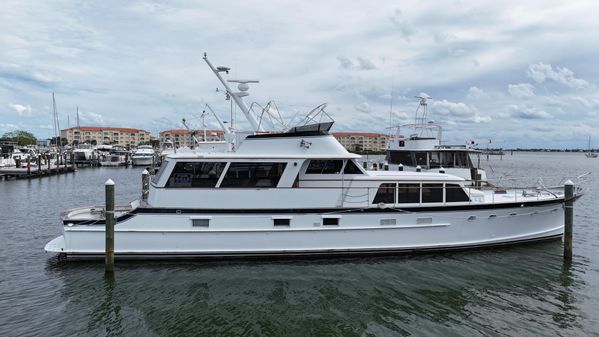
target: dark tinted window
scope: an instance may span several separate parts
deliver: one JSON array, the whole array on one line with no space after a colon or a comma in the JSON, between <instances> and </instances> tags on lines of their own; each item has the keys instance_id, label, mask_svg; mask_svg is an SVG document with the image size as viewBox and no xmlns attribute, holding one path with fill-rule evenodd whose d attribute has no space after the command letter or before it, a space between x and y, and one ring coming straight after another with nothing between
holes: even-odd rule
<instances>
[{"instance_id":1,"label":"dark tinted window","mask_svg":"<svg viewBox=\"0 0 599 337\"><path fill-rule=\"evenodd\" d=\"M361 170L358 167L354 162L353 160L348 160L344 169L344 174L362 174Z\"/></svg>"},{"instance_id":2,"label":"dark tinted window","mask_svg":"<svg viewBox=\"0 0 599 337\"><path fill-rule=\"evenodd\" d=\"M385 183L380 185L373 201L373 204L384 203L391 204L395 203L395 187L396 187L394 183Z\"/></svg>"},{"instance_id":3,"label":"dark tinted window","mask_svg":"<svg viewBox=\"0 0 599 337\"><path fill-rule=\"evenodd\" d=\"M422 184L422 201L423 203L432 202L443 202L443 185L441 184Z\"/></svg>"},{"instance_id":4,"label":"dark tinted window","mask_svg":"<svg viewBox=\"0 0 599 337\"><path fill-rule=\"evenodd\" d=\"M427 158L427 153L425 152L414 152L415 159L416 165L421 165L419 166L423 167L428 165Z\"/></svg>"},{"instance_id":5,"label":"dark tinted window","mask_svg":"<svg viewBox=\"0 0 599 337\"><path fill-rule=\"evenodd\" d=\"M454 166L454 152L442 152L441 163L444 168L453 168Z\"/></svg>"},{"instance_id":6,"label":"dark tinted window","mask_svg":"<svg viewBox=\"0 0 599 337\"><path fill-rule=\"evenodd\" d=\"M410 152L402 151L388 151L387 158L388 162L394 164L401 164L405 166L414 166L413 164L413 160L411 155Z\"/></svg>"},{"instance_id":7,"label":"dark tinted window","mask_svg":"<svg viewBox=\"0 0 599 337\"><path fill-rule=\"evenodd\" d=\"M464 168L468 168L470 167L469 162L468 152L456 152L455 159L455 166L457 167Z\"/></svg>"},{"instance_id":8,"label":"dark tinted window","mask_svg":"<svg viewBox=\"0 0 599 337\"><path fill-rule=\"evenodd\" d=\"M214 187L216 184L225 166L225 163L211 162L177 162L165 187Z\"/></svg>"},{"instance_id":9,"label":"dark tinted window","mask_svg":"<svg viewBox=\"0 0 599 337\"><path fill-rule=\"evenodd\" d=\"M221 187L252 187L263 188L276 187L282 175L286 165L286 163L231 163L227 172L220 186Z\"/></svg>"},{"instance_id":10,"label":"dark tinted window","mask_svg":"<svg viewBox=\"0 0 599 337\"><path fill-rule=\"evenodd\" d=\"M335 226L339 225L339 218L323 218L323 225L326 226Z\"/></svg>"},{"instance_id":11,"label":"dark tinted window","mask_svg":"<svg viewBox=\"0 0 599 337\"><path fill-rule=\"evenodd\" d=\"M456 184L446 184L446 202L462 202L469 201L469 198L463 188Z\"/></svg>"},{"instance_id":12,"label":"dark tinted window","mask_svg":"<svg viewBox=\"0 0 599 337\"><path fill-rule=\"evenodd\" d=\"M336 174L340 173L343 165L343 160L311 160L305 174Z\"/></svg>"},{"instance_id":13,"label":"dark tinted window","mask_svg":"<svg viewBox=\"0 0 599 337\"><path fill-rule=\"evenodd\" d=\"M399 197L398 203L420 203L420 184L398 184L398 199Z\"/></svg>"}]
</instances>

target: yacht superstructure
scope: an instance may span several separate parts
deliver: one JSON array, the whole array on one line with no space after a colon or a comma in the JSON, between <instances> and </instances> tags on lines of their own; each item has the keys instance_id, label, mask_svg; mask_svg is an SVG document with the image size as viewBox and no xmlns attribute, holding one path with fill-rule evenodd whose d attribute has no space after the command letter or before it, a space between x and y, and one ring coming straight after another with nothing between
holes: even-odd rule
<instances>
[{"instance_id":1,"label":"yacht superstructure","mask_svg":"<svg viewBox=\"0 0 599 337\"><path fill-rule=\"evenodd\" d=\"M386 153L386 159L390 170L407 170L414 171L418 170L436 172L441 171L461 177L472 182L480 181L485 182L487 178L484 170L480 168L480 152L472 148L472 142L464 145L447 145L442 142L442 126L427 120L428 96L419 96L419 105L416 111L415 124L408 124L395 127L396 133L390 137ZM409 136L401 134L407 131Z\"/></svg>"}]
</instances>

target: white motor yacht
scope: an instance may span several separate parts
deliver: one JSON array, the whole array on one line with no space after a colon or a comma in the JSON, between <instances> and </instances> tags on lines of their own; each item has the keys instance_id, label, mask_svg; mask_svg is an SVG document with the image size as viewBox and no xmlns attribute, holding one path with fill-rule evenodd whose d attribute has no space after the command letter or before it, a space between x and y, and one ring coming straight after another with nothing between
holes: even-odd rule
<instances>
[{"instance_id":1,"label":"white motor yacht","mask_svg":"<svg viewBox=\"0 0 599 337\"><path fill-rule=\"evenodd\" d=\"M442 126L427 120L427 104L428 97L418 97L420 101L416 112L415 123L393 127L397 131L389 138L386 154L386 161L389 166L389 170L399 170L431 172L443 171L447 173L461 177L473 183L477 181L487 182L486 172L480 168L480 152L472 148L472 142L465 145L447 145L442 142ZM407 131L409 136L401 134Z\"/></svg>"},{"instance_id":2,"label":"white motor yacht","mask_svg":"<svg viewBox=\"0 0 599 337\"><path fill-rule=\"evenodd\" d=\"M220 153L184 152L168 155L140 199L115 209L114 250L117 258L288 256L305 255L389 253L472 248L520 243L561 238L564 231L564 190L541 187L508 189L470 184L468 179L447 173L416 171L366 171L357 163L361 156L349 152L329 133L333 120L322 122L327 116L323 105L309 113L302 124L279 133L256 132L248 137L232 151ZM44 250L74 258L104 257L105 248L105 212L102 206L74 208L62 213L61 234L46 245ZM248 111L241 108L251 125L257 126ZM226 87L228 94L236 100L242 100Z\"/></svg>"},{"instance_id":3,"label":"white motor yacht","mask_svg":"<svg viewBox=\"0 0 599 337\"><path fill-rule=\"evenodd\" d=\"M155 162L155 152L151 145L140 145L136 151L132 154L131 158L133 166L152 166Z\"/></svg>"}]
</instances>

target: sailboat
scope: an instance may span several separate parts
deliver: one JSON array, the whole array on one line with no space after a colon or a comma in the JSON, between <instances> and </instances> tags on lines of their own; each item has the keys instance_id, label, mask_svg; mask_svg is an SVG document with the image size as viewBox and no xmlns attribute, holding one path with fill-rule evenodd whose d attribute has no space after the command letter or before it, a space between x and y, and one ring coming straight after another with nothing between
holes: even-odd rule
<instances>
[{"instance_id":1,"label":"sailboat","mask_svg":"<svg viewBox=\"0 0 599 337\"><path fill-rule=\"evenodd\" d=\"M589 158L597 158L598 156L598 154L594 152L591 151L591 136L589 136L588 145L588 150L585 154L586 157Z\"/></svg>"}]
</instances>

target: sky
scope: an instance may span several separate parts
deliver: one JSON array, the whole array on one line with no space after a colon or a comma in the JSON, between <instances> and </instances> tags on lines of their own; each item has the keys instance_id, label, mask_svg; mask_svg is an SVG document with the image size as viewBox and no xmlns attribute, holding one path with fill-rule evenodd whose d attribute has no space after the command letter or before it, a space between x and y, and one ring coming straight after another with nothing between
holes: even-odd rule
<instances>
[{"instance_id":1,"label":"sky","mask_svg":"<svg viewBox=\"0 0 599 337\"><path fill-rule=\"evenodd\" d=\"M336 122L333 131L391 132L388 127L412 122L420 94L429 96L428 118L442 125L444 142L459 145L469 141L505 148L586 148L589 135L599 147L599 21L596 17L599 2L593 1L182 1L51 1L1 0L0 5L0 134L18 129L32 132L41 139L53 136L52 95L54 91L61 129L75 124L78 106L80 124L140 128L157 135L160 130L182 128L181 119L185 117L192 128L202 128L201 115L207 102L223 120L231 121L231 106L223 94L221 85L202 59L204 51L214 65L232 67L227 79L260 80L250 86L248 105L254 101L257 113L272 100L288 127L321 103L328 103L326 110ZM240 111L233 112L234 123L237 129L249 128ZM263 125L279 129L285 127L266 118ZM210 115L205 120L209 128L219 128Z\"/></svg>"}]
</instances>

